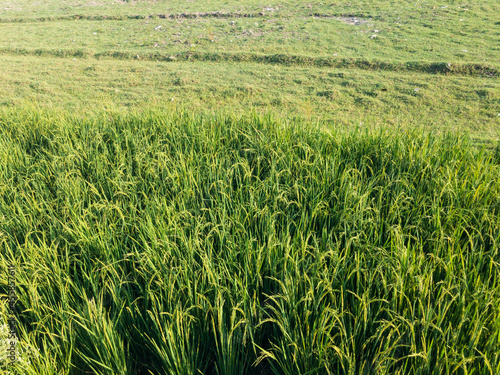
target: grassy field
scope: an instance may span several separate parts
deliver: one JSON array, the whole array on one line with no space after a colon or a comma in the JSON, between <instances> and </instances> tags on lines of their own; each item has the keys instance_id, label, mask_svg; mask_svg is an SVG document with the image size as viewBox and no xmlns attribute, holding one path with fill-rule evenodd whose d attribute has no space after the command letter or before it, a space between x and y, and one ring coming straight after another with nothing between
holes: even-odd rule
<instances>
[{"instance_id":1,"label":"grassy field","mask_svg":"<svg viewBox=\"0 0 500 375\"><path fill-rule=\"evenodd\" d=\"M398 124L444 131L467 132L481 144L498 139L500 114L498 32L493 32L500 21L500 6L491 0L480 5L462 4L445 5L434 2L350 2L305 4L293 2L274 5L255 2L222 3L192 2L74 2L48 1L35 3L22 1L0 7L0 107L29 107L34 102L42 108L58 108L83 114L111 108L125 111L151 107L190 109L244 113L249 110L324 121L346 127Z\"/></svg>"},{"instance_id":2,"label":"grassy field","mask_svg":"<svg viewBox=\"0 0 500 375\"><path fill-rule=\"evenodd\" d=\"M500 4L491 0L476 3L421 1L282 2L134 1L0 0L0 374L277 374L499 374L500 370L500 62L499 44ZM14 344L16 361L12 364L7 355ZM11 307L13 289L17 303Z\"/></svg>"}]
</instances>

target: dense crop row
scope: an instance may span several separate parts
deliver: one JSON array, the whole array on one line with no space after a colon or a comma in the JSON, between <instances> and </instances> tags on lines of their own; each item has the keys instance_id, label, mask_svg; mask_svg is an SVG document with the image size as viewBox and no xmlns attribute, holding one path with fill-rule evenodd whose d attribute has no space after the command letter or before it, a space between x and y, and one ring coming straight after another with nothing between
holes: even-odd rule
<instances>
[{"instance_id":1,"label":"dense crop row","mask_svg":"<svg viewBox=\"0 0 500 375\"><path fill-rule=\"evenodd\" d=\"M150 112L138 116L110 114L83 121L52 113L11 111L0 116L0 269L15 265L18 290L18 324L21 349L38 348L40 356L31 355L31 364L19 364L27 374L146 374L148 369L157 374L375 374L500 374L500 166L491 153L475 151L465 140L452 136L441 138L414 132L373 133L325 133L306 124L290 124L264 117L196 116ZM7 294L7 274L1 271L0 293ZM2 303L2 318L8 308Z\"/></svg>"}]
</instances>

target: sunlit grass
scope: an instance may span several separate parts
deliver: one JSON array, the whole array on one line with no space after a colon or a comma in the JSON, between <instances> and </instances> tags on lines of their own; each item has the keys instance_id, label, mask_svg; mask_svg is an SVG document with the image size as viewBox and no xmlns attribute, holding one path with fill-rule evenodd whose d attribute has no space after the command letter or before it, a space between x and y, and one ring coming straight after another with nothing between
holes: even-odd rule
<instances>
[{"instance_id":1,"label":"sunlit grass","mask_svg":"<svg viewBox=\"0 0 500 375\"><path fill-rule=\"evenodd\" d=\"M492 0L477 4L378 0L307 3L292 0L266 5L254 0L231 2L186 1L50 0L39 2L20 0L0 5L0 270L1 301L10 294L9 282L15 281L16 311L0 303L0 372L35 375L132 374L304 375L309 374L500 374L500 174L498 48L494 31L500 6ZM7 354L15 345L16 368L9 367ZM7 337L14 316L18 338Z\"/></svg>"},{"instance_id":2,"label":"sunlit grass","mask_svg":"<svg viewBox=\"0 0 500 375\"><path fill-rule=\"evenodd\" d=\"M199 115L150 111L135 115L113 112L82 118L55 111L5 110L0 116L0 262L4 270L11 261L17 271L19 346L39 349L25 374L133 374L137 373L178 374L307 374L443 374L462 373L497 374L500 370L500 289L499 285L500 199L498 152L475 149L467 138L453 135L439 137L416 130L325 132L307 123L261 116ZM1 293L7 293L7 275L0 273Z\"/></svg>"}]
</instances>

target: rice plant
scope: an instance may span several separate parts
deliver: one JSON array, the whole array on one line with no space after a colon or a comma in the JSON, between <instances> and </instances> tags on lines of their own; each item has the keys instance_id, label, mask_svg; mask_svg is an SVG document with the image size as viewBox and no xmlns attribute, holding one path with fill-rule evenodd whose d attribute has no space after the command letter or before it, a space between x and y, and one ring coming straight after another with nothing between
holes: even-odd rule
<instances>
[{"instance_id":1,"label":"rice plant","mask_svg":"<svg viewBox=\"0 0 500 375\"><path fill-rule=\"evenodd\" d=\"M0 112L0 269L16 268L18 347L36 349L24 373L99 374L493 374L500 373L500 166L490 152L477 150L465 136L440 136L402 129L384 132L330 131L302 122L254 115L167 113L153 110L135 114L108 112L84 119L53 111L8 109ZM8 296L8 274L0 272L0 295ZM2 303L2 324L7 324L8 306Z\"/></svg>"}]
</instances>

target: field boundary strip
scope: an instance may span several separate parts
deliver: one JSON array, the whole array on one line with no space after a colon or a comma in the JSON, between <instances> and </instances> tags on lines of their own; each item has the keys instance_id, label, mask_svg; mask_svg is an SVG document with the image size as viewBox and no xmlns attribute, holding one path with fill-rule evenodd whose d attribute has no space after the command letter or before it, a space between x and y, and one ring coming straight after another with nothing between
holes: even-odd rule
<instances>
[{"instance_id":1,"label":"field boundary strip","mask_svg":"<svg viewBox=\"0 0 500 375\"><path fill-rule=\"evenodd\" d=\"M0 23L21 23L40 22L63 21L83 20L94 21L104 21L153 19L186 19L209 18L219 18L223 19L238 18L261 18L265 17L269 18L291 16L282 13L266 12L253 12L248 13L238 12L194 12L192 13L154 14L148 15L79 15L80 14L57 16L18 18L0 18ZM378 18L364 14L343 14L308 13L299 16L304 17L329 18L335 19L356 18L364 18L374 20Z\"/></svg>"},{"instance_id":2,"label":"field boundary strip","mask_svg":"<svg viewBox=\"0 0 500 375\"><path fill-rule=\"evenodd\" d=\"M419 73L454 75L461 76L480 76L493 78L500 76L500 67L478 63L459 63L415 61L397 62L373 61L357 58L319 57L285 54L275 54L271 55L248 53L204 52L159 53L145 53L130 51L117 51L93 52L81 49L72 50L29 49L11 48L1 48L0 54L47 57L95 59L142 60L146 61L169 62L177 61L238 62L272 64L290 66L310 66L334 68L355 68L363 70L380 71L421 72Z\"/></svg>"}]
</instances>

